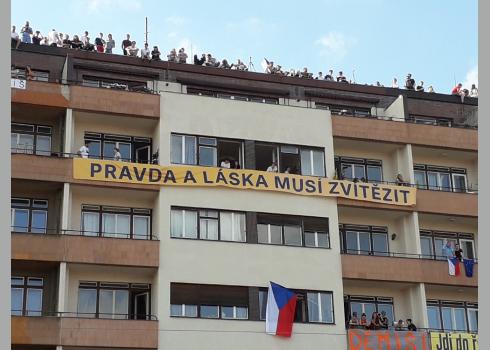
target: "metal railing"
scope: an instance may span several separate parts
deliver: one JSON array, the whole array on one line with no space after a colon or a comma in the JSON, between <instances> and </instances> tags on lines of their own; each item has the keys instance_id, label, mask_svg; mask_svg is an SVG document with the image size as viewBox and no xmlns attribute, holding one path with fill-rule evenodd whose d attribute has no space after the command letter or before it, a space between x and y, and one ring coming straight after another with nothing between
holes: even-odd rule
<instances>
[{"instance_id":1,"label":"metal railing","mask_svg":"<svg viewBox=\"0 0 490 350\"><path fill-rule=\"evenodd\" d=\"M146 234L123 233L117 232L110 232L94 231L86 230L64 229L47 228L43 227L37 227L15 226L11 226L11 232L18 234L25 234L48 235L60 236L64 235L81 236L89 237L110 238L124 239L139 240L151 240L158 241L159 237L156 233Z\"/></svg>"},{"instance_id":2,"label":"metal railing","mask_svg":"<svg viewBox=\"0 0 490 350\"><path fill-rule=\"evenodd\" d=\"M347 324L346 329L352 329L375 330L381 330L379 331L385 330L398 331L405 332L410 330L405 326L399 327L395 325L390 325L387 327L383 327L379 326L374 329L369 327L370 320L367 326L363 325ZM417 331L436 332L442 332L461 333L478 334L478 331L470 331L465 329L457 330L453 330L433 328L416 327Z\"/></svg>"},{"instance_id":3,"label":"metal railing","mask_svg":"<svg viewBox=\"0 0 490 350\"><path fill-rule=\"evenodd\" d=\"M41 310L11 309L11 316L38 317L51 317L82 318L101 319L126 320L146 320L157 321L158 319L156 315L149 314L119 313L97 313L67 312L49 311Z\"/></svg>"},{"instance_id":4,"label":"metal railing","mask_svg":"<svg viewBox=\"0 0 490 350\"><path fill-rule=\"evenodd\" d=\"M11 148L11 154L27 154L31 155L48 157L67 158L83 158L79 153L59 152L55 151L35 150L31 148ZM134 159L129 159L128 158L117 160L119 161L128 163L143 164L155 164L155 159L144 162L135 162ZM110 157L90 155L86 158L90 159L105 160L114 160L113 156Z\"/></svg>"},{"instance_id":5,"label":"metal railing","mask_svg":"<svg viewBox=\"0 0 490 350\"><path fill-rule=\"evenodd\" d=\"M411 253L399 252L367 250L358 250L343 248L341 250L341 254L350 255L370 256L383 257L405 258L416 259L432 260L439 261L447 261L447 256L441 255L433 255ZM478 261L477 259L473 259L476 264Z\"/></svg>"}]
</instances>

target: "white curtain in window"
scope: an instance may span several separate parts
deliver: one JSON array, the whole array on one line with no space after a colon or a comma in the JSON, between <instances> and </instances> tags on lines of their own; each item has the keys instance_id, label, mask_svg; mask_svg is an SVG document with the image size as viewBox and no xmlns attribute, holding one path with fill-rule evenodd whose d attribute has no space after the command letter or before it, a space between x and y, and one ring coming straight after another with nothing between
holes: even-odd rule
<instances>
[{"instance_id":1,"label":"white curtain in window","mask_svg":"<svg viewBox=\"0 0 490 350\"><path fill-rule=\"evenodd\" d=\"M149 239L150 233L150 217L144 216L134 216L133 219L133 238L136 239Z\"/></svg>"},{"instance_id":2,"label":"white curtain in window","mask_svg":"<svg viewBox=\"0 0 490 350\"><path fill-rule=\"evenodd\" d=\"M182 210L172 210L171 213L171 237L183 237L183 219L184 211Z\"/></svg>"},{"instance_id":3,"label":"white curtain in window","mask_svg":"<svg viewBox=\"0 0 490 350\"><path fill-rule=\"evenodd\" d=\"M96 306L97 292L95 289L84 289L80 288L78 296L78 309L79 317L95 317L96 310Z\"/></svg>"},{"instance_id":4,"label":"white curtain in window","mask_svg":"<svg viewBox=\"0 0 490 350\"><path fill-rule=\"evenodd\" d=\"M84 235L89 236L96 236L98 235L99 227L99 214L97 213L83 212L82 215L82 230Z\"/></svg>"}]
</instances>

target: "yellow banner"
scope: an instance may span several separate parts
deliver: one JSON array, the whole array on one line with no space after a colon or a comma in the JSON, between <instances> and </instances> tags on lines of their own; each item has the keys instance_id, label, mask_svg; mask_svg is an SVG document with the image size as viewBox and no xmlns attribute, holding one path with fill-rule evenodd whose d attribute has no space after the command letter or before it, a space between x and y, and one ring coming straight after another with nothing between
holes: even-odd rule
<instances>
[{"instance_id":1,"label":"yellow banner","mask_svg":"<svg viewBox=\"0 0 490 350\"><path fill-rule=\"evenodd\" d=\"M478 350L478 334L462 333L457 333L435 332L430 332L431 346L432 350Z\"/></svg>"},{"instance_id":2,"label":"yellow banner","mask_svg":"<svg viewBox=\"0 0 490 350\"><path fill-rule=\"evenodd\" d=\"M131 163L116 161L75 158L73 162L73 175L74 179L150 185L171 186L222 187L253 190L283 192L301 195L331 197L339 197L357 200L404 206L413 206L416 202L416 189L411 187L375 184L342 180L330 180L326 178L242 169L228 169L213 167L189 166L185 165L165 166Z\"/></svg>"}]
</instances>

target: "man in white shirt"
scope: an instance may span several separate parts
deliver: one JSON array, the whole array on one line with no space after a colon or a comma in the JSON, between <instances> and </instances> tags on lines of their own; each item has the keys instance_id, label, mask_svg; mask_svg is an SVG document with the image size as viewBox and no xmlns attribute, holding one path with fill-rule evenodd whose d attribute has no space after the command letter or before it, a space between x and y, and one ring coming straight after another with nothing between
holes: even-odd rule
<instances>
[{"instance_id":1,"label":"man in white shirt","mask_svg":"<svg viewBox=\"0 0 490 350\"><path fill-rule=\"evenodd\" d=\"M227 159L226 159L222 161L221 160L220 167L225 168L229 168L227 169L231 168L231 164L229 160Z\"/></svg>"},{"instance_id":2,"label":"man in white shirt","mask_svg":"<svg viewBox=\"0 0 490 350\"><path fill-rule=\"evenodd\" d=\"M120 161L121 159L121 154L118 148L116 146L114 149L114 160L116 161Z\"/></svg>"},{"instance_id":3,"label":"man in white shirt","mask_svg":"<svg viewBox=\"0 0 490 350\"><path fill-rule=\"evenodd\" d=\"M151 54L151 53L148 47L148 43L145 43L143 49L141 49L141 58L143 59L150 60Z\"/></svg>"},{"instance_id":4,"label":"man in white shirt","mask_svg":"<svg viewBox=\"0 0 490 350\"><path fill-rule=\"evenodd\" d=\"M276 172L277 174L278 170L277 164L276 162L272 162L272 164L268 167L266 171L269 172Z\"/></svg>"},{"instance_id":5,"label":"man in white shirt","mask_svg":"<svg viewBox=\"0 0 490 350\"><path fill-rule=\"evenodd\" d=\"M398 81L397 83L397 78L393 78L392 84L392 88L399 88Z\"/></svg>"},{"instance_id":6,"label":"man in white shirt","mask_svg":"<svg viewBox=\"0 0 490 350\"><path fill-rule=\"evenodd\" d=\"M85 143L79 150L79 155L83 158L88 158L89 154L89 152L88 143Z\"/></svg>"},{"instance_id":7,"label":"man in white shirt","mask_svg":"<svg viewBox=\"0 0 490 350\"><path fill-rule=\"evenodd\" d=\"M12 49L14 46L16 50L19 46L21 41L17 32L16 34L16 26L14 25L12 26L11 39L11 45Z\"/></svg>"},{"instance_id":8,"label":"man in white shirt","mask_svg":"<svg viewBox=\"0 0 490 350\"><path fill-rule=\"evenodd\" d=\"M58 32L54 29L52 29L48 34L48 42L49 46L54 46L54 47L58 46L58 42L60 42L59 36Z\"/></svg>"},{"instance_id":9,"label":"man in white shirt","mask_svg":"<svg viewBox=\"0 0 490 350\"><path fill-rule=\"evenodd\" d=\"M89 34L87 30L86 32L85 30L84 35L81 36L81 40L84 46L86 46L89 41L89 39L88 34Z\"/></svg>"}]
</instances>

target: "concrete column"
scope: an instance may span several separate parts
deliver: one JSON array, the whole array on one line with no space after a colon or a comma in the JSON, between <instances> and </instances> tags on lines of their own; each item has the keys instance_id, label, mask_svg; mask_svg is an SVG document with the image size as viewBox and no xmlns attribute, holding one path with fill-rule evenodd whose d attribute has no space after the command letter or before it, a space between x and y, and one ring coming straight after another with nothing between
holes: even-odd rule
<instances>
[{"instance_id":1,"label":"concrete column","mask_svg":"<svg viewBox=\"0 0 490 350\"><path fill-rule=\"evenodd\" d=\"M67 230L72 229L70 217L71 217L71 191L70 184L68 183L64 183L63 186L63 190L61 208L61 229L63 230Z\"/></svg>"},{"instance_id":2,"label":"concrete column","mask_svg":"<svg viewBox=\"0 0 490 350\"><path fill-rule=\"evenodd\" d=\"M68 271L67 264L66 262L60 262L59 273L58 296L58 306L57 308L58 312L66 312L67 299L68 283Z\"/></svg>"},{"instance_id":3,"label":"concrete column","mask_svg":"<svg viewBox=\"0 0 490 350\"><path fill-rule=\"evenodd\" d=\"M402 174L405 181L409 181L410 183L414 183L413 161L412 154L412 149L410 144L402 146L395 151L394 156L394 163L396 167L396 172ZM397 174L393 174L395 180Z\"/></svg>"},{"instance_id":4,"label":"concrete column","mask_svg":"<svg viewBox=\"0 0 490 350\"><path fill-rule=\"evenodd\" d=\"M75 153L73 148L74 130L74 124L73 111L71 108L67 108L66 112L65 125L64 146L63 148L65 153Z\"/></svg>"},{"instance_id":5,"label":"concrete column","mask_svg":"<svg viewBox=\"0 0 490 350\"><path fill-rule=\"evenodd\" d=\"M407 315L406 319L407 318L411 318L418 328L428 328L428 322L426 300L425 287L424 283L417 283L417 284L407 289L407 299L410 307L409 308L411 315Z\"/></svg>"}]
</instances>

